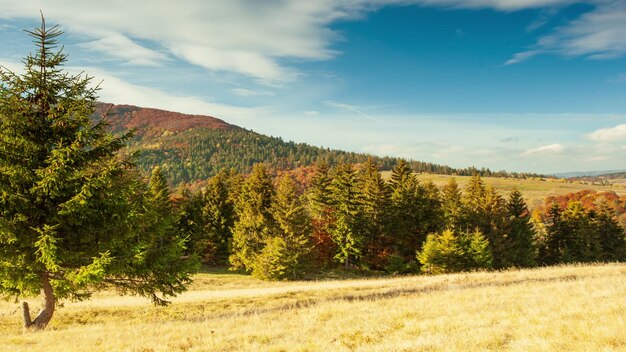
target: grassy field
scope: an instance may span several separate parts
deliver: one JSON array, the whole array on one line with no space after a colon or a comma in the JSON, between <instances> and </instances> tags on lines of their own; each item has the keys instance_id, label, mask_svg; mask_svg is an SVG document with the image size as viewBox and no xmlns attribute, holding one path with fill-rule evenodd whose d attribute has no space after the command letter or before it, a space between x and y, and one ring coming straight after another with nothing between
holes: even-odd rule
<instances>
[{"instance_id":1,"label":"grassy field","mask_svg":"<svg viewBox=\"0 0 626 352\"><path fill-rule=\"evenodd\" d=\"M502 272L348 280L267 283L243 275L224 273L200 273L190 291L175 299L171 306L164 308L153 307L142 298L119 297L110 292L101 293L88 302L68 303L58 311L46 332L23 334L20 325L20 316L15 303L0 303L0 351L327 351L502 351L626 351L626 264L571 266Z\"/></svg>"},{"instance_id":2,"label":"grassy field","mask_svg":"<svg viewBox=\"0 0 626 352\"><path fill-rule=\"evenodd\" d=\"M548 196L560 195L588 189L595 190L600 192L609 191L613 191L620 195L626 195L626 183L616 183L612 185L604 186L581 183L567 182L563 180L553 179L520 179L504 178L484 177L483 180L488 184L492 186L506 197L515 186L522 192L528 205L532 208L543 204L543 200ZM419 174L418 177L421 181L425 181L429 180L439 186L443 186L448 182L450 178L454 177L461 188L463 189L471 177L469 176L456 176L423 174ZM389 177L390 173L383 173L384 177Z\"/></svg>"}]
</instances>

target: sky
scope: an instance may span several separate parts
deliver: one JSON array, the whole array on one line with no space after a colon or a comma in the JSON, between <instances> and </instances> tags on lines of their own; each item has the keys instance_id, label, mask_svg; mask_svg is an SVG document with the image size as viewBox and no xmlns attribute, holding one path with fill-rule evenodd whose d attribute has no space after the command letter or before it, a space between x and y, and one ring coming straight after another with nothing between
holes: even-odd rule
<instances>
[{"instance_id":1,"label":"sky","mask_svg":"<svg viewBox=\"0 0 626 352\"><path fill-rule=\"evenodd\" d=\"M626 0L272 0L98 1L72 0L0 0L0 65L19 73L22 58L35 49L23 29L39 27L41 10L49 26L58 24L65 33L60 39L69 58L66 68L69 72L85 72L101 83L100 101L151 107L186 113L209 115L260 133L319 146L427 161L458 167L474 166L502 170L546 173L626 169Z\"/></svg>"}]
</instances>

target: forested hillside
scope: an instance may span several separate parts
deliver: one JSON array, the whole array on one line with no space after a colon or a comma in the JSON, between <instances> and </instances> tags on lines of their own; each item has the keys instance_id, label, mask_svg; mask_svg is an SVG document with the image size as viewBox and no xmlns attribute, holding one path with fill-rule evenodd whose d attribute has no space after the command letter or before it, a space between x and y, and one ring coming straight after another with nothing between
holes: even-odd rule
<instances>
[{"instance_id":1,"label":"forested hillside","mask_svg":"<svg viewBox=\"0 0 626 352\"><path fill-rule=\"evenodd\" d=\"M390 170L400 159L392 157L378 157L362 154L312 146L304 143L287 142L279 138L262 135L209 116L191 115L126 105L99 104L94 119L108 112L108 119L114 131L122 131L126 129L134 129L136 135L130 144L131 149L139 149L138 162L140 169L147 175L154 166L160 165L172 185L206 179L214 175L221 169L233 169L241 173L249 173L254 163L267 163L278 170L291 170L323 161L330 166L346 163L353 164L361 164L371 157L381 170ZM485 168L478 169L473 167L458 169L443 165L417 161L409 161L409 165L414 171L440 174L525 177L531 174L508 173L503 171L494 172Z\"/></svg>"}]
</instances>

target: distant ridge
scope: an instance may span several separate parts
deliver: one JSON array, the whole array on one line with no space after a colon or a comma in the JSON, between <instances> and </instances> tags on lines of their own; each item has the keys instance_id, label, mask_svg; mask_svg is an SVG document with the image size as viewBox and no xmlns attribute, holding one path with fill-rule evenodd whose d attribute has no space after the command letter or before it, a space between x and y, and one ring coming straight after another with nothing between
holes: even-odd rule
<instances>
[{"instance_id":1,"label":"distant ridge","mask_svg":"<svg viewBox=\"0 0 626 352\"><path fill-rule=\"evenodd\" d=\"M605 176L613 174L626 172L623 168L622 170L606 170L584 171L567 172L559 173L552 174L558 178L570 178L583 177L590 176L588 177L599 176Z\"/></svg>"},{"instance_id":2,"label":"distant ridge","mask_svg":"<svg viewBox=\"0 0 626 352\"><path fill-rule=\"evenodd\" d=\"M108 120L114 133L131 129L135 131L133 139L127 147L140 150L137 161L139 168L147 175L154 166L159 165L163 168L171 184L175 186L184 183L192 183L209 178L222 169L233 169L241 173L248 173L255 163L268 163L275 171L300 170L307 173L315 163L323 162L331 166L343 163L360 164L372 158L381 170L391 170L401 159L396 157L381 157L365 154L312 146L305 143L298 143L264 135L233 125L214 117L206 115L193 115L135 106L98 103L94 115L96 119L108 113ZM454 168L444 165L421 161L407 160L414 172L453 175L473 175L523 178L531 176L536 177L544 177L542 175L527 173L511 173L504 171L492 171L486 168Z\"/></svg>"}]
</instances>

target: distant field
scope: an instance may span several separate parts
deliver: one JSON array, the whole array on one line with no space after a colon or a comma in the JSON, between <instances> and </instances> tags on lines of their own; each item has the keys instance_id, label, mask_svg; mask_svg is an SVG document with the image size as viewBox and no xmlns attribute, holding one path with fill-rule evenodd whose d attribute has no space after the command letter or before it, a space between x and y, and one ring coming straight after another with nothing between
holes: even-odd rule
<instances>
[{"instance_id":1,"label":"distant field","mask_svg":"<svg viewBox=\"0 0 626 352\"><path fill-rule=\"evenodd\" d=\"M595 190L600 192L609 191L613 191L620 195L626 195L626 181L616 180L610 180L614 184L610 186L603 186L580 183L569 183L564 180L556 179L547 179L543 180L537 179L531 179L521 180L509 178L504 178L484 177L483 179L486 183L491 185L503 195L508 196L513 187L517 187L521 191L525 198L528 205L532 208L542 204L544 199L548 196L560 195L587 189ZM464 188L471 176L457 176L422 174L417 174L418 178L423 181L430 180L439 186L443 186L448 182L450 178L454 177L461 188ZM383 177L389 177L391 172L383 172Z\"/></svg>"},{"instance_id":2,"label":"distant field","mask_svg":"<svg viewBox=\"0 0 626 352\"><path fill-rule=\"evenodd\" d=\"M87 302L69 303L58 311L47 332L32 334L22 334L17 303L0 303L0 351L339 351L626 351L626 264L616 265L572 266L501 272L334 281L265 283L248 276L224 273L199 274L191 290L178 298L168 308L155 308L142 299L104 293Z\"/></svg>"}]
</instances>

